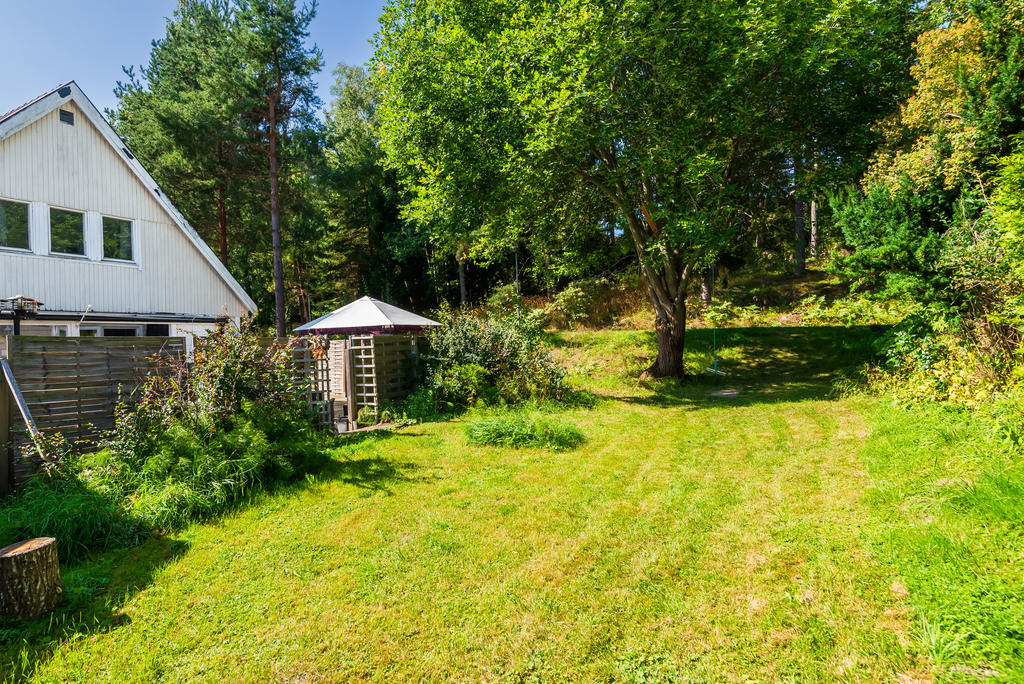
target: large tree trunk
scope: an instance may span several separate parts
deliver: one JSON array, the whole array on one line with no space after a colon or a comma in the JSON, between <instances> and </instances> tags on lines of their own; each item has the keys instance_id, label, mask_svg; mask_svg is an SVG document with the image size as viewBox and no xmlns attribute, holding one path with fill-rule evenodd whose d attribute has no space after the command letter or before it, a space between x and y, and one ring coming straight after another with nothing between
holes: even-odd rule
<instances>
[{"instance_id":1,"label":"large tree trunk","mask_svg":"<svg viewBox=\"0 0 1024 684\"><path fill-rule=\"evenodd\" d=\"M677 250L666 244L659 245L661 259L652 260L647 257L651 240L660 237L663 228L648 208L651 198L645 191L638 195L628 190L621 180L607 185L594 176L584 175L585 179L606 195L617 208L624 219L634 246L647 288L648 297L655 312L655 328L658 345L657 359L643 374L650 377L685 377L683 361L687 311L686 302L695 264L685 262ZM616 168L615 150L598 151L598 155L612 169Z\"/></svg>"},{"instance_id":2,"label":"large tree trunk","mask_svg":"<svg viewBox=\"0 0 1024 684\"><path fill-rule=\"evenodd\" d=\"M29 620L40 617L52 611L60 602L63 595L63 586L59 570L57 546L54 538L46 537L13 544L0 550L0 616Z\"/></svg>"},{"instance_id":3,"label":"large tree trunk","mask_svg":"<svg viewBox=\"0 0 1024 684\"><path fill-rule=\"evenodd\" d=\"M702 304L706 307L711 305L713 296L715 276L716 270L715 266L710 266L705 272L701 280L701 293L700 295Z\"/></svg>"},{"instance_id":4,"label":"large tree trunk","mask_svg":"<svg viewBox=\"0 0 1024 684\"><path fill-rule=\"evenodd\" d=\"M810 202L810 255L813 260L819 258L819 232L818 209L818 205L816 201Z\"/></svg>"},{"instance_id":5,"label":"large tree trunk","mask_svg":"<svg viewBox=\"0 0 1024 684\"><path fill-rule=\"evenodd\" d=\"M794 274L797 276L803 276L806 271L806 250L807 238L805 224L805 201L797 197L794 201L795 227L795 257Z\"/></svg>"},{"instance_id":6,"label":"large tree trunk","mask_svg":"<svg viewBox=\"0 0 1024 684\"><path fill-rule=\"evenodd\" d=\"M657 357L653 365L646 370L646 375L656 377L672 377L681 378L685 377L685 369L683 363L685 347L686 319L686 308L685 303L681 306L682 314L674 316L675 320L661 315L656 316L655 325L658 347Z\"/></svg>"},{"instance_id":7,"label":"large tree trunk","mask_svg":"<svg viewBox=\"0 0 1024 684\"><path fill-rule=\"evenodd\" d=\"M275 102L271 99L269 109L268 126L269 134L270 200L273 256L273 277L274 281L276 333L279 338L286 337L285 302L283 258L283 253L281 233L281 219L279 189L279 175L277 147L277 123Z\"/></svg>"},{"instance_id":8,"label":"large tree trunk","mask_svg":"<svg viewBox=\"0 0 1024 684\"><path fill-rule=\"evenodd\" d=\"M468 291L466 279L466 267L464 259L458 259L458 270L460 293L460 302L463 307L468 306Z\"/></svg>"}]
</instances>

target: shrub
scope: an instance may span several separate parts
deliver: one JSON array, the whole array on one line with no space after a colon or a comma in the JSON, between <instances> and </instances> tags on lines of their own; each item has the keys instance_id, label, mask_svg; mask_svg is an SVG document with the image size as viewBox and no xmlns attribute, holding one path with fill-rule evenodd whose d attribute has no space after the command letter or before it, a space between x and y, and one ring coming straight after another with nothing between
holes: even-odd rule
<instances>
[{"instance_id":1,"label":"shrub","mask_svg":"<svg viewBox=\"0 0 1024 684\"><path fill-rule=\"evenodd\" d=\"M519 414L507 414L499 416L484 418L470 422L465 430L468 444L512 447L516 448L532 446L551 449L556 451L573 449L586 441L585 435L575 425L552 417L529 417Z\"/></svg>"},{"instance_id":2,"label":"shrub","mask_svg":"<svg viewBox=\"0 0 1024 684\"><path fill-rule=\"evenodd\" d=\"M56 538L61 560L66 561L88 551L134 545L149 532L144 523L129 516L118 502L71 473L59 476L44 473L26 483L0 510L0 539L4 545L16 540L47 536Z\"/></svg>"},{"instance_id":3,"label":"shrub","mask_svg":"<svg viewBox=\"0 0 1024 684\"><path fill-rule=\"evenodd\" d=\"M480 402L488 404L519 404L533 398L559 401L567 397L569 391L564 381L564 372L554 361L543 345L542 320L531 314L512 314L478 317L466 312L445 308L438 315L443 325L427 334L427 374L417 391L403 403L403 407L409 415L420 419L438 413L458 411Z\"/></svg>"},{"instance_id":4,"label":"shrub","mask_svg":"<svg viewBox=\"0 0 1024 684\"><path fill-rule=\"evenodd\" d=\"M595 287L587 283L573 283L555 295L553 302L549 305L548 310L552 317L563 321L567 327L573 328L580 322L587 319L595 298Z\"/></svg>"},{"instance_id":5,"label":"shrub","mask_svg":"<svg viewBox=\"0 0 1024 684\"><path fill-rule=\"evenodd\" d=\"M938 320L926 314L916 314L909 317L879 340L877 345L884 360L880 366L869 371L868 378L870 386L877 391L891 395L899 401L910 402L950 401L957 405L976 408L990 403L992 396L1000 387L998 375L987 358L965 337L960 329L949 329Z\"/></svg>"},{"instance_id":6,"label":"shrub","mask_svg":"<svg viewBox=\"0 0 1024 684\"><path fill-rule=\"evenodd\" d=\"M474 364L459 364L449 367L439 366L429 377L427 386L436 401L451 409L469 406L473 404L482 397L486 387L488 371L480 365Z\"/></svg>"},{"instance_id":7,"label":"shrub","mask_svg":"<svg viewBox=\"0 0 1024 684\"><path fill-rule=\"evenodd\" d=\"M496 286L491 292L486 301L486 306L489 311L500 315L520 310L524 308L524 300L517 290L517 286L513 283Z\"/></svg>"},{"instance_id":8,"label":"shrub","mask_svg":"<svg viewBox=\"0 0 1024 684\"><path fill-rule=\"evenodd\" d=\"M907 307L898 301L877 299L862 295L853 295L827 303L823 295L809 295L796 304L795 313L800 313L802 324L829 325L837 325L897 324L907 316Z\"/></svg>"}]
</instances>

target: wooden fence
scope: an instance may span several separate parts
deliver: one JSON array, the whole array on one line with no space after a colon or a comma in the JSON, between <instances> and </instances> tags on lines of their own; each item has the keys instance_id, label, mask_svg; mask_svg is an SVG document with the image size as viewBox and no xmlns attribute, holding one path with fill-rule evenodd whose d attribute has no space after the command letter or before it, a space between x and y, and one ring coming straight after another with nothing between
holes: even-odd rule
<instances>
[{"instance_id":1,"label":"wooden fence","mask_svg":"<svg viewBox=\"0 0 1024 684\"><path fill-rule=\"evenodd\" d=\"M329 427L332 423L333 417L330 369L327 346L317 347L307 338L301 338L294 341L291 346L293 367L295 371L295 381L304 391L311 409L316 414L319 427Z\"/></svg>"},{"instance_id":2,"label":"wooden fence","mask_svg":"<svg viewBox=\"0 0 1024 684\"><path fill-rule=\"evenodd\" d=\"M184 354L185 346L182 338L108 337L85 338L16 336L7 339L7 359L13 378L38 431L43 434L61 433L70 442L92 442L113 426L117 401L129 399L157 366L159 357ZM0 490L17 488L38 465L38 458L21 458L21 452L31 438L21 416L16 413L11 389L5 381L0 387L0 457L6 471Z\"/></svg>"},{"instance_id":3,"label":"wooden fence","mask_svg":"<svg viewBox=\"0 0 1024 684\"><path fill-rule=\"evenodd\" d=\"M363 408L377 415L383 403L403 398L410 393L418 377L417 352L420 342L416 336L406 335L372 335L368 336L353 336L348 339L347 369L345 373L348 383L347 389L348 419L354 424Z\"/></svg>"},{"instance_id":4,"label":"wooden fence","mask_svg":"<svg viewBox=\"0 0 1024 684\"><path fill-rule=\"evenodd\" d=\"M60 433L70 442L93 443L114 425L116 404L122 400L129 401L150 375L169 357L183 358L186 350L183 338L99 337L94 338L17 336L5 339L10 380L0 374L0 496L12 491L24 482L39 465L39 456L24 448L31 443L30 429L22 415L27 415L41 435ZM296 385L302 388L322 427L330 424L332 419L328 360L325 351L305 340L297 340L290 346Z\"/></svg>"}]
</instances>

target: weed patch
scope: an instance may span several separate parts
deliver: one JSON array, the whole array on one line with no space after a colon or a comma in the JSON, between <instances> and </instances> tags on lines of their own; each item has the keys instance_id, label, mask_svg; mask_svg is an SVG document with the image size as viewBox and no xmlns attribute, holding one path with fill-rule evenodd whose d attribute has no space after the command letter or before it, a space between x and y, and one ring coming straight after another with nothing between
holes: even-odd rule
<instances>
[{"instance_id":1,"label":"weed patch","mask_svg":"<svg viewBox=\"0 0 1024 684\"><path fill-rule=\"evenodd\" d=\"M470 422L466 428L466 437L469 444L518 448L523 447L537 447L560 451L575 449L585 442L586 438L582 431L573 424L555 417L547 416L531 417L515 413L477 419Z\"/></svg>"}]
</instances>

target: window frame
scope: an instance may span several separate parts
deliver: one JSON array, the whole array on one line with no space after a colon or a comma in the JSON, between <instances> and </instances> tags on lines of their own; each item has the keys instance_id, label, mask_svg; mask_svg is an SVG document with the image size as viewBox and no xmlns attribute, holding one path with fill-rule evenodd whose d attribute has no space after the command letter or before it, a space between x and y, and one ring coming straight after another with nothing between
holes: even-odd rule
<instances>
[{"instance_id":1,"label":"window frame","mask_svg":"<svg viewBox=\"0 0 1024 684\"><path fill-rule=\"evenodd\" d=\"M100 214L100 245L101 261L109 263L137 265L135 237L136 237L135 224L135 220L113 215L105 214ZM126 222L128 226L129 246L131 250L131 258L125 259L114 257L107 257L105 253L105 246L106 238L103 223L105 219L109 219Z\"/></svg>"},{"instance_id":2,"label":"window frame","mask_svg":"<svg viewBox=\"0 0 1024 684\"><path fill-rule=\"evenodd\" d=\"M142 325L124 324L113 323L112 324L101 323L95 325L100 329L99 336L104 337L140 337L144 336L144 329ZM116 335L118 334L110 335L106 334L108 330L130 330L132 334Z\"/></svg>"},{"instance_id":3,"label":"window frame","mask_svg":"<svg viewBox=\"0 0 1024 684\"><path fill-rule=\"evenodd\" d=\"M49 244L49 255L54 257L78 259L88 259L87 229L86 216L88 212L71 208L47 204L47 216ZM53 214L54 210L70 213L77 214L81 217L82 235L82 253L78 254L71 252L63 252L54 250L53 243Z\"/></svg>"},{"instance_id":4,"label":"window frame","mask_svg":"<svg viewBox=\"0 0 1024 684\"><path fill-rule=\"evenodd\" d=\"M0 201L24 205L26 213L26 224L27 240L28 246L24 248L20 247L4 245L0 244L0 251L6 251L23 254L33 254L32 243L32 219L31 202L4 197L0 197Z\"/></svg>"}]
</instances>

